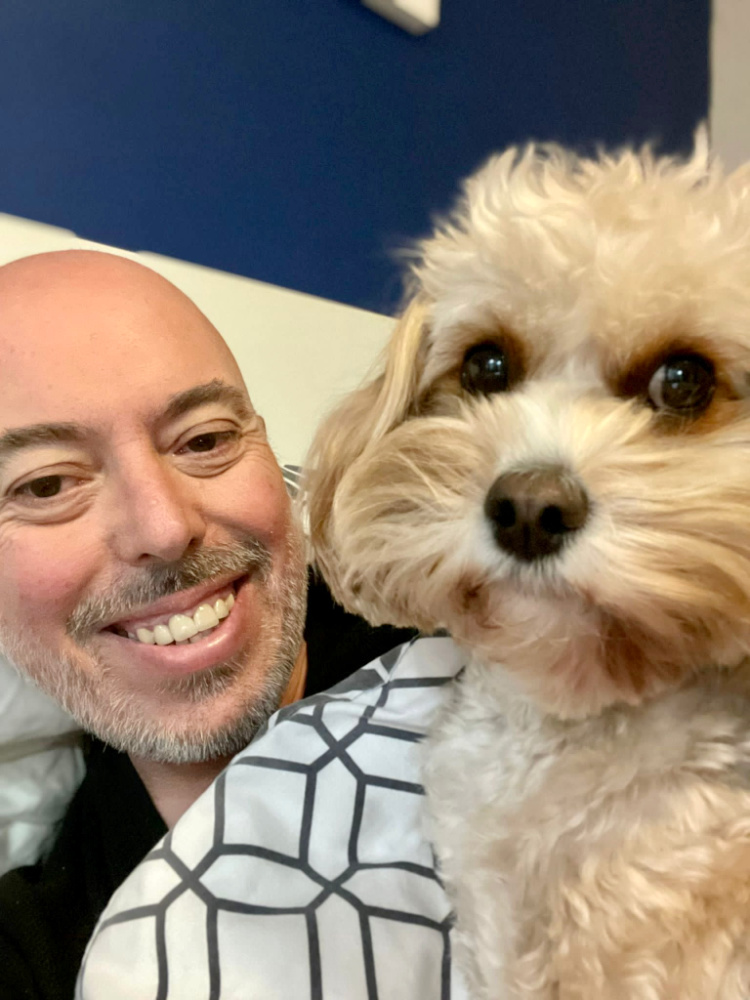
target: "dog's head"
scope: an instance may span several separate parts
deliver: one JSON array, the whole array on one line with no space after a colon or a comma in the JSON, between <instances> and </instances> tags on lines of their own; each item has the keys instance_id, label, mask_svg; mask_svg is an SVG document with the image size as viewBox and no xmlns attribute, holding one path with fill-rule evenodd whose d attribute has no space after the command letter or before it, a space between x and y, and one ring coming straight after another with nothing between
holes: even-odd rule
<instances>
[{"instance_id":1,"label":"dog's head","mask_svg":"<svg viewBox=\"0 0 750 1000\"><path fill-rule=\"evenodd\" d=\"M413 269L415 293L395 332L382 374L343 403L321 428L310 456L309 513L314 552L337 598L372 621L446 629L486 661L503 663L550 709L563 715L583 715L616 701L635 702L707 665L733 666L750 652L750 174L723 177L700 134L688 160L657 159L646 150L584 160L555 147L532 147L493 158L467 185L455 213L423 244Z\"/></svg>"}]
</instances>

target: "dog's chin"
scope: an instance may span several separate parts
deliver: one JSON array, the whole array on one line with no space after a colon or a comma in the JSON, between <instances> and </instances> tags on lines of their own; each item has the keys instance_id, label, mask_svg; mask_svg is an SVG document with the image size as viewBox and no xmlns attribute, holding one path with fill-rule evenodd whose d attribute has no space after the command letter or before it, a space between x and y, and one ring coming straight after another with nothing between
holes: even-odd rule
<instances>
[{"instance_id":1,"label":"dog's chin","mask_svg":"<svg viewBox=\"0 0 750 1000\"><path fill-rule=\"evenodd\" d=\"M498 685L506 685L500 674L509 673L517 687L543 711L567 720L593 716L614 705L637 705L679 685L709 662L721 662L731 667L746 655L741 643L719 637L695 624L678 623L666 637L664 632L633 615L599 605L590 592L583 593L560 581L541 582L510 577L460 589L453 612L447 611L445 626L475 660L491 669L497 664Z\"/></svg>"}]
</instances>

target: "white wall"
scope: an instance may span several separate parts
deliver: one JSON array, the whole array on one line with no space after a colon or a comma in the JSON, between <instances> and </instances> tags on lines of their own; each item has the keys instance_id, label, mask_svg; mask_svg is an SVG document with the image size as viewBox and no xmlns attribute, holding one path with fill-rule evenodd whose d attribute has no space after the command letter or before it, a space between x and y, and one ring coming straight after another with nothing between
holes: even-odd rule
<instances>
[{"instance_id":1,"label":"white wall","mask_svg":"<svg viewBox=\"0 0 750 1000\"><path fill-rule=\"evenodd\" d=\"M713 145L729 169L750 160L750 0L713 0L711 51L711 97L710 120Z\"/></svg>"},{"instance_id":2,"label":"white wall","mask_svg":"<svg viewBox=\"0 0 750 1000\"><path fill-rule=\"evenodd\" d=\"M316 423L334 401L361 381L386 343L393 321L383 316L185 262L148 253L126 254L158 271L187 293L223 334L240 365L256 408L264 416L277 457L281 463L301 464ZM0 264L31 253L76 247L97 247L61 229L0 214Z\"/></svg>"}]
</instances>

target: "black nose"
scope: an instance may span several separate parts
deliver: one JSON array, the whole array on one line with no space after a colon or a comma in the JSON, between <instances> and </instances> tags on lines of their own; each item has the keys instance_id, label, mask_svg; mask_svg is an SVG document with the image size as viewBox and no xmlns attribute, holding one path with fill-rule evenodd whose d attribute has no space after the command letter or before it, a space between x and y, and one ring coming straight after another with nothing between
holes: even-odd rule
<instances>
[{"instance_id":1,"label":"black nose","mask_svg":"<svg viewBox=\"0 0 750 1000\"><path fill-rule=\"evenodd\" d=\"M484 508L499 546L517 558L528 562L558 553L569 535L583 528L588 516L589 502L585 491L573 476L558 466L545 466L505 473L496 479L486 497Z\"/></svg>"}]
</instances>

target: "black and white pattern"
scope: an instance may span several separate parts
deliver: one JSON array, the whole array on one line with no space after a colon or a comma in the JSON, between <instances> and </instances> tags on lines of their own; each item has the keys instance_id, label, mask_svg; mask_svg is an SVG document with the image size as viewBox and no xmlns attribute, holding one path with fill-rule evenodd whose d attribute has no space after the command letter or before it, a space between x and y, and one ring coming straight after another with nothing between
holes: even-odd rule
<instances>
[{"instance_id":1,"label":"black and white pattern","mask_svg":"<svg viewBox=\"0 0 750 1000\"><path fill-rule=\"evenodd\" d=\"M424 638L390 652L330 691L276 713L267 730L242 752L114 895L90 944L79 979L77 1000L464 1000L465 991L451 962L450 908L435 871L433 855L423 832L423 795L419 781L421 741L447 691L446 685L463 667L462 654L449 638Z\"/></svg>"}]
</instances>

